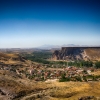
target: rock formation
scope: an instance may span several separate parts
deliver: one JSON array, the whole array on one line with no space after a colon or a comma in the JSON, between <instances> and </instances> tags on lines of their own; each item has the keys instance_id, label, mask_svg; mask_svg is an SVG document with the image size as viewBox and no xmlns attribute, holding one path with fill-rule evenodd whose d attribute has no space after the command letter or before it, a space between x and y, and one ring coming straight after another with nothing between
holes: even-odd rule
<instances>
[{"instance_id":1,"label":"rock formation","mask_svg":"<svg viewBox=\"0 0 100 100\"><path fill-rule=\"evenodd\" d=\"M85 61L89 60L96 61L100 61L100 47L62 47L61 50L55 50L53 54L52 55L52 60L63 60L70 61L81 60L85 60Z\"/></svg>"}]
</instances>

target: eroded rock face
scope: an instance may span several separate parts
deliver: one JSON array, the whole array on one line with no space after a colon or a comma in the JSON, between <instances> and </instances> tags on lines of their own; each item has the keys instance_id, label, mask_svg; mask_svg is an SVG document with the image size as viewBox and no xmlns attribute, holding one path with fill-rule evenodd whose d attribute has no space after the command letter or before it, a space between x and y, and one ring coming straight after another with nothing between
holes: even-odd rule
<instances>
[{"instance_id":1,"label":"eroded rock face","mask_svg":"<svg viewBox=\"0 0 100 100\"><path fill-rule=\"evenodd\" d=\"M52 56L52 59L55 60L96 60L100 61L100 47L62 47L61 50L55 50Z\"/></svg>"}]
</instances>

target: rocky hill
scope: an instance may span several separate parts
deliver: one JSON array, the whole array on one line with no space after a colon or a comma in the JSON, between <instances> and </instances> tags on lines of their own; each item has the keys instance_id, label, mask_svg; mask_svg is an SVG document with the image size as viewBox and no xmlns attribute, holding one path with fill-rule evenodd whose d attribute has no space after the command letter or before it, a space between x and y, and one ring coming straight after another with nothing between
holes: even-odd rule
<instances>
[{"instance_id":1,"label":"rocky hill","mask_svg":"<svg viewBox=\"0 0 100 100\"><path fill-rule=\"evenodd\" d=\"M21 63L23 63L27 60L26 59L18 54L12 53L4 53L0 52L0 62L7 64Z\"/></svg>"},{"instance_id":2,"label":"rocky hill","mask_svg":"<svg viewBox=\"0 0 100 100\"><path fill-rule=\"evenodd\" d=\"M52 60L66 60L68 61L73 60L71 61L78 60L82 60L89 61L87 60L96 61L100 61L100 47L62 47L61 50L55 50L52 56Z\"/></svg>"}]
</instances>

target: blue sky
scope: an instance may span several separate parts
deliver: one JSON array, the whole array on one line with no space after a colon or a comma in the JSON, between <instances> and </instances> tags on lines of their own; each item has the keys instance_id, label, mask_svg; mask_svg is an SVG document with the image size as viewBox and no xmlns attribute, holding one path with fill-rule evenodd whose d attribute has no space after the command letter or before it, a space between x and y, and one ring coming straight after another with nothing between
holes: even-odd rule
<instances>
[{"instance_id":1,"label":"blue sky","mask_svg":"<svg viewBox=\"0 0 100 100\"><path fill-rule=\"evenodd\" d=\"M37 47L45 44L54 45L72 44L83 45L100 45L100 1L98 0L0 0L0 48L16 48Z\"/></svg>"}]
</instances>

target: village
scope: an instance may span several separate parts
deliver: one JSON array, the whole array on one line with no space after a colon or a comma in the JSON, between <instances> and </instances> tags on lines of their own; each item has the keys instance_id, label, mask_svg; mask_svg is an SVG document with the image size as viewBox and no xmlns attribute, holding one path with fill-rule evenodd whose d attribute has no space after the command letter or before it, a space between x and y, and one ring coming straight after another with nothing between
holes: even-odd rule
<instances>
[{"instance_id":1,"label":"village","mask_svg":"<svg viewBox=\"0 0 100 100\"><path fill-rule=\"evenodd\" d=\"M27 78L31 80L38 81L56 80L61 81L59 82L70 81L78 81L82 82L87 81L85 82L92 81L100 81L100 76L98 76L100 75L96 76L91 73L97 70L98 69L96 69L92 67L86 68L88 67L79 68L81 67L69 66L62 66L62 68L57 68L57 67L55 68L53 64L50 68L49 65L35 64L29 66L27 65L28 66L16 65L7 65L7 64L5 65L1 63L0 64L0 70L5 70L16 73L16 74L21 76L22 77Z\"/></svg>"}]
</instances>

